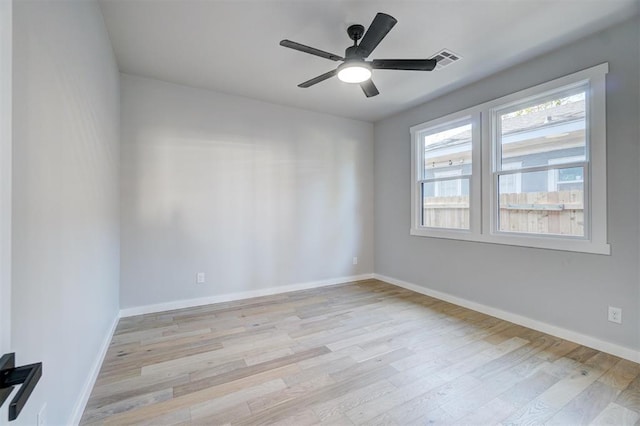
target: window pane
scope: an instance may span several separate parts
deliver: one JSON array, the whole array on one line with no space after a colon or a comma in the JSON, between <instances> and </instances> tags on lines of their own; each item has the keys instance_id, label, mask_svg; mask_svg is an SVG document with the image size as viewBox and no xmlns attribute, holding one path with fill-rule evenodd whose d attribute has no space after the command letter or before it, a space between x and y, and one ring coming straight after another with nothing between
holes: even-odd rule
<instances>
[{"instance_id":1,"label":"window pane","mask_svg":"<svg viewBox=\"0 0 640 426\"><path fill-rule=\"evenodd\" d=\"M422 184L422 200L423 204L422 221L422 226L438 228L459 229L469 229L469 178L456 179L437 181Z\"/></svg>"},{"instance_id":2,"label":"window pane","mask_svg":"<svg viewBox=\"0 0 640 426\"><path fill-rule=\"evenodd\" d=\"M500 186L500 192L509 193L516 192L520 192L522 178L521 177L521 173L514 173L516 174L505 175L499 180ZM516 170L522 167L522 162L512 161L513 162L503 163L502 168L504 170Z\"/></svg>"},{"instance_id":3,"label":"window pane","mask_svg":"<svg viewBox=\"0 0 640 426\"><path fill-rule=\"evenodd\" d=\"M518 174L513 174L500 176L499 182L500 186L500 193L515 193L521 191L521 173L516 173Z\"/></svg>"},{"instance_id":4,"label":"window pane","mask_svg":"<svg viewBox=\"0 0 640 426\"><path fill-rule=\"evenodd\" d=\"M436 173L445 172L452 172L448 176L457 175L470 175L472 171L471 169L472 137L472 125L469 123L450 129L434 133L427 134L423 139L424 145L424 179L429 179L437 177Z\"/></svg>"},{"instance_id":5,"label":"window pane","mask_svg":"<svg viewBox=\"0 0 640 426\"><path fill-rule=\"evenodd\" d=\"M563 96L543 102L537 101L525 106L519 105L516 110L504 110L499 115L500 130L499 134L500 140L502 170L506 169L504 165L518 161L522 163L521 167L530 167L551 164L564 164L577 161L586 161L586 114L585 91L568 96Z\"/></svg>"},{"instance_id":6,"label":"window pane","mask_svg":"<svg viewBox=\"0 0 640 426\"><path fill-rule=\"evenodd\" d=\"M529 233L555 235L584 236L584 184L581 179L584 174L584 167L574 167L543 171L531 172L499 176L499 230L507 232ZM516 175L520 176L519 188L511 183Z\"/></svg>"}]
</instances>

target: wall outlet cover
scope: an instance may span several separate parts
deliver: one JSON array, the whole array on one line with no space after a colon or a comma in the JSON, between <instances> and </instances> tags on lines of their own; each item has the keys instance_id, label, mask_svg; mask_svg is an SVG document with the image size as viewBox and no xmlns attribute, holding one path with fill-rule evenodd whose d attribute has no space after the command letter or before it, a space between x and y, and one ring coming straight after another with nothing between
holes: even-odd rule
<instances>
[{"instance_id":1,"label":"wall outlet cover","mask_svg":"<svg viewBox=\"0 0 640 426\"><path fill-rule=\"evenodd\" d=\"M609 306L608 311L608 321L620 324L622 323L622 309L617 307L613 307Z\"/></svg>"},{"instance_id":2,"label":"wall outlet cover","mask_svg":"<svg viewBox=\"0 0 640 426\"><path fill-rule=\"evenodd\" d=\"M198 272L196 276L196 283L201 284L201 283L205 283L205 273L203 272Z\"/></svg>"}]
</instances>

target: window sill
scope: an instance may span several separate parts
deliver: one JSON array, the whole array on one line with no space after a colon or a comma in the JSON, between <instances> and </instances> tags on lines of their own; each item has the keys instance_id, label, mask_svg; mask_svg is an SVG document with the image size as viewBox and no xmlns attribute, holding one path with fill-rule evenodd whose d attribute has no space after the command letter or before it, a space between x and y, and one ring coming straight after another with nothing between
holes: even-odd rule
<instances>
[{"instance_id":1,"label":"window sill","mask_svg":"<svg viewBox=\"0 0 640 426\"><path fill-rule=\"evenodd\" d=\"M575 252L604 255L611 255L611 249L610 244L594 242L588 240L568 239L549 237L541 237L521 235L508 235L502 234L478 235L465 230L441 230L418 228L412 228L409 235L422 237L448 239L495 244L533 248Z\"/></svg>"}]
</instances>

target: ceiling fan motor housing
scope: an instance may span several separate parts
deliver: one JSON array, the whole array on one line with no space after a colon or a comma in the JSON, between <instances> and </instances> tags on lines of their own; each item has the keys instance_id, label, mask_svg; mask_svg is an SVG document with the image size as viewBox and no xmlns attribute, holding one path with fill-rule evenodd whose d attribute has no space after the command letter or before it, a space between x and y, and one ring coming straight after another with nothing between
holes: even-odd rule
<instances>
[{"instance_id":1,"label":"ceiling fan motor housing","mask_svg":"<svg viewBox=\"0 0 640 426\"><path fill-rule=\"evenodd\" d=\"M362 56L358 53L357 52L358 47L356 46L349 46L345 51L345 60L363 60Z\"/></svg>"}]
</instances>

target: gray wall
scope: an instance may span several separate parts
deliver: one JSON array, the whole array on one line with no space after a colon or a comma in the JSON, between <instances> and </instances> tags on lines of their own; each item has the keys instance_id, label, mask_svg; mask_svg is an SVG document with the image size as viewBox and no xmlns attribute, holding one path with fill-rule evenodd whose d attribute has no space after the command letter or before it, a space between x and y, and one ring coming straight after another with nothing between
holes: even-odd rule
<instances>
[{"instance_id":1,"label":"gray wall","mask_svg":"<svg viewBox=\"0 0 640 426\"><path fill-rule=\"evenodd\" d=\"M371 124L133 76L122 75L121 268L121 307L125 308L302 283L373 272L373 128ZM196 272L206 272L206 284L195 284ZM354 256L359 258L358 266L351 263Z\"/></svg>"},{"instance_id":2,"label":"gray wall","mask_svg":"<svg viewBox=\"0 0 640 426\"><path fill-rule=\"evenodd\" d=\"M119 244L118 162L119 158L119 75L98 3L86 1L27 2L19 1L14 4L13 165L13 203L12 345L20 364L43 361L44 371L42 379L16 424L36 425L36 416L42 405L47 402L46 416L47 424L69 424L74 408L106 336L118 312Z\"/></svg>"},{"instance_id":3,"label":"gray wall","mask_svg":"<svg viewBox=\"0 0 640 426\"><path fill-rule=\"evenodd\" d=\"M376 123L375 128L375 267L377 273L423 286L635 349L640 348L638 247L639 213L638 183L639 133L638 127L640 80L638 48L640 23L636 19L480 81L445 96ZM607 61L611 67L607 77L608 225L612 256L605 256L410 236L410 142L409 127ZM617 325L607 321L607 305L623 308L623 325Z\"/></svg>"}]
</instances>

